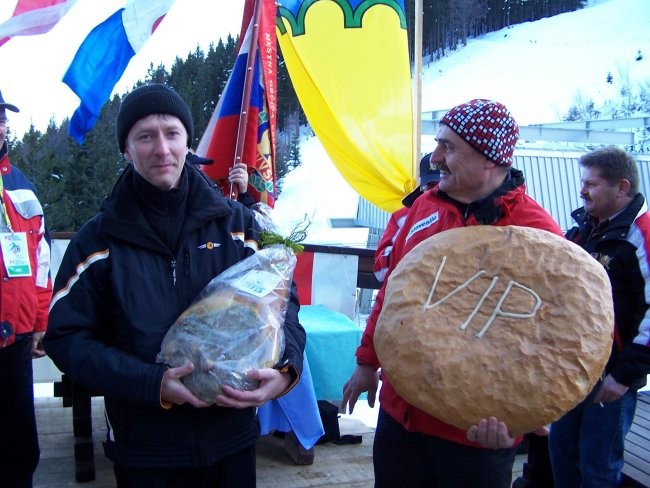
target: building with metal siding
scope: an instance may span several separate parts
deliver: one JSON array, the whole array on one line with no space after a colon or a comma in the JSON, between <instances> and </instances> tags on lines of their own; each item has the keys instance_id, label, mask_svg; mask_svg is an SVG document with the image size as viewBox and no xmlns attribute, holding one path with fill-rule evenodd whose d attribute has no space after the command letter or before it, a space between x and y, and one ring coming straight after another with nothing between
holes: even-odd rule
<instances>
[{"instance_id":1,"label":"building with metal siding","mask_svg":"<svg viewBox=\"0 0 650 488\"><path fill-rule=\"evenodd\" d=\"M554 217L562 229L566 230L572 226L571 211L583 204L579 196L581 170L578 162L579 158L585 152L573 151L561 151L530 149L518 149L515 153L514 167L523 171L526 181L527 192ZM355 221L356 225L370 228L369 246L375 246L388 221L389 214L365 200L360 198ZM650 197L650 155L634 155L640 170L640 192Z\"/></svg>"}]
</instances>

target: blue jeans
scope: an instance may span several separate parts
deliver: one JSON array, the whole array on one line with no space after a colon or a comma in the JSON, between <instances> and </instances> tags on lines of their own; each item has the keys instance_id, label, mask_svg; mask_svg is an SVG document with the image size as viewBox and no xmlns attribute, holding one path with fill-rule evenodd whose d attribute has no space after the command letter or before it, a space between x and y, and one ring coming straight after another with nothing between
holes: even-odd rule
<instances>
[{"instance_id":1,"label":"blue jeans","mask_svg":"<svg viewBox=\"0 0 650 488\"><path fill-rule=\"evenodd\" d=\"M554 478L555 488L600 488L619 487L621 482L621 473L624 463L624 440L634 418L637 399L637 390L630 390L615 402L601 404L592 402L603 383L599 382L587 398L560 419L552 424L549 439L549 448Z\"/></svg>"}]
</instances>

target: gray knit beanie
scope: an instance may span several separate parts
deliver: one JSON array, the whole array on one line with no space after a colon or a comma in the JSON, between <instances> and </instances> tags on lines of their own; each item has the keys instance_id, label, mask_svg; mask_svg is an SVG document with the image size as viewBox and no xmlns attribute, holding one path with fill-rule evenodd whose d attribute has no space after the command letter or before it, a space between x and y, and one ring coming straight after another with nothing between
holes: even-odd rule
<instances>
[{"instance_id":1,"label":"gray knit beanie","mask_svg":"<svg viewBox=\"0 0 650 488\"><path fill-rule=\"evenodd\" d=\"M165 85L156 83L143 85L135 89L123 98L118 113L116 127L118 144L120 152L124 152L127 136L133 125L141 118L154 114L166 114L178 117L187 131L187 148L191 147L193 138L193 124L192 117L189 107L176 91Z\"/></svg>"}]
</instances>

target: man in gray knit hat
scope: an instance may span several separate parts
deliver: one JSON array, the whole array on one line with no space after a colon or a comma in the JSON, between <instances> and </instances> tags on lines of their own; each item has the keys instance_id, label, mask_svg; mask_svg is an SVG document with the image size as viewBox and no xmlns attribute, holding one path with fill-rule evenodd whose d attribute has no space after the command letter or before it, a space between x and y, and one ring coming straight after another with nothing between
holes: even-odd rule
<instances>
[{"instance_id":1,"label":"man in gray knit hat","mask_svg":"<svg viewBox=\"0 0 650 488\"><path fill-rule=\"evenodd\" d=\"M249 209L222 196L213 183L186 159L193 137L192 117L188 106L175 91L161 83L140 86L123 98L116 124L118 147L129 162L97 214L78 231L69 244L57 275L44 344L47 352L58 367L74 381L104 396L108 429L104 452L113 461L117 487L255 486L255 445L258 435L254 408L285 393L296 383L301 373L305 334L298 321L298 298L293 286L284 323L285 347L283 356L275 368L255 369L247 375L261 385L252 391L238 391L228 387L211 402L201 401L180 380L200 366L187 363L177 368L155 363L164 336L177 317L190 306L205 286L225 269L254 254L258 247L259 227Z\"/></svg>"}]
</instances>

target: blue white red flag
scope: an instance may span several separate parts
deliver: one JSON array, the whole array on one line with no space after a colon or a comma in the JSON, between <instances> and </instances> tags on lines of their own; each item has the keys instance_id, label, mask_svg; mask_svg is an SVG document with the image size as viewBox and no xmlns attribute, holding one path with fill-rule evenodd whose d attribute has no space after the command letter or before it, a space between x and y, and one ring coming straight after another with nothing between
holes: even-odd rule
<instances>
[{"instance_id":1,"label":"blue white red flag","mask_svg":"<svg viewBox=\"0 0 650 488\"><path fill-rule=\"evenodd\" d=\"M251 46L253 35L253 13L255 0L246 0L242 25L238 55L233 69L210 120L197 148L197 153L214 160L215 164L204 167L204 171L217 183L225 195L229 195L228 173L234 162L240 116L241 112L247 112L246 132L243 152L241 161L247 164L249 175L248 193L257 201L265 203L273 207L276 195L275 164L275 135L277 104L277 52L275 26L276 5L274 0L259 0L261 9L258 39L257 45ZM256 57L254 67L249 106L242 107L249 52Z\"/></svg>"},{"instance_id":2,"label":"blue white red flag","mask_svg":"<svg viewBox=\"0 0 650 488\"><path fill-rule=\"evenodd\" d=\"M4 45L12 36L21 36L42 34L47 32L67 13L77 0L19 0L15 8L11 18L0 25L0 46Z\"/></svg>"},{"instance_id":3,"label":"blue white red flag","mask_svg":"<svg viewBox=\"0 0 650 488\"><path fill-rule=\"evenodd\" d=\"M82 43L63 78L63 82L67 84L80 99L80 105L71 118L68 132L78 143L82 143L87 132L94 126L104 104L108 99L115 85L124 72L131 59L142 47L151 36L164 17L175 0L129 0L126 5L93 29Z\"/></svg>"}]
</instances>

